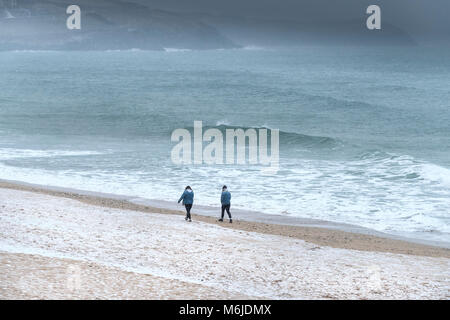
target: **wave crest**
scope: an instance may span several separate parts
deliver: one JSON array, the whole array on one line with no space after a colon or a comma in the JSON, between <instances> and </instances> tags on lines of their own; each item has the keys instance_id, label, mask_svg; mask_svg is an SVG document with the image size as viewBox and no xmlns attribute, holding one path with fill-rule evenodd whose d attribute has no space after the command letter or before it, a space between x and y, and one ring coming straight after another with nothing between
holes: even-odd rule
<instances>
[{"instance_id":1,"label":"wave crest","mask_svg":"<svg viewBox=\"0 0 450 320\"><path fill-rule=\"evenodd\" d=\"M296 145L301 147L308 148L320 147L321 148L333 148L337 146L341 145L340 140L329 137L323 136L316 136L286 131L279 130L280 146L287 146L291 147ZM203 131L210 129L217 129L221 131L225 135L227 129L238 130L236 129L241 129L245 131L251 129L257 130L264 129L270 131L276 129L265 125L260 127L252 126L243 127L231 125L226 121L218 121L215 126L203 125ZM193 132L194 127L184 128L192 132Z\"/></svg>"}]
</instances>

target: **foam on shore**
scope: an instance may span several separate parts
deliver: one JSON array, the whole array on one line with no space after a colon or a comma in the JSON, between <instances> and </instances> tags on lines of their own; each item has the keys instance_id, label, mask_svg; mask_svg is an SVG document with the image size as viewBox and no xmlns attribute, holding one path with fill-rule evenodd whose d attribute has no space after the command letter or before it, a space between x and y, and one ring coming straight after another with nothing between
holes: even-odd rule
<instances>
[{"instance_id":1,"label":"foam on shore","mask_svg":"<svg viewBox=\"0 0 450 320\"><path fill-rule=\"evenodd\" d=\"M179 215L142 212L83 203L72 199L25 191L0 188L0 251L12 253L89 262L143 276L147 275L205 286L232 293L259 298L290 299L319 299L328 298L351 299L381 298L404 299L448 299L450 259L441 257L426 257L380 252L343 249L317 245L297 238L239 230L201 221L186 223Z\"/></svg>"},{"instance_id":2,"label":"foam on shore","mask_svg":"<svg viewBox=\"0 0 450 320\"><path fill-rule=\"evenodd\" d=\"M360 226L316 219L304 218L286 215L263 213L256 211L232 208L232 212L234 217L242 221L273 225L277 225L295 227L318 228L329 230L335 230L344 232L407 242L423 245L450 249L450 243L441 241L437 241L409 238L381 232ZM184 212L184 208L174 201L157 200L131 196L99 192L52 186L47 186L16 181L0 179L0 187L16 188L20 189L29 190L78 199L82 196L88 197L95 203L97 199L113 200L124 203L120 207L125 207L129 204L137 204L132 210L141 210L149 207L153 209L153 212ZM206 217L217 218L220 213L220 208L195 204L193 212L196 215L201 215ZM99 201L103 205L107 205L108 201Z\"/></svg>"}]
</instances>

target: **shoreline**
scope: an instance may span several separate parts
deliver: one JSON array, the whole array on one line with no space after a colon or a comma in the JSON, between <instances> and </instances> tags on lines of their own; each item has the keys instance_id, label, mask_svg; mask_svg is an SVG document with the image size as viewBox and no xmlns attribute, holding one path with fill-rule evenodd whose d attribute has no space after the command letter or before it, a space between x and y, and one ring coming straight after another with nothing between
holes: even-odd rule
<instances>
[{"instance_id":1,"label":"shoreline","mask_svg":"<svg viewBox=\"0 0 450 320\"><path fill-rule=\"evenodd\" d=\"M316 245L334 248L373 252L379 252L420 256L450 258L450 248L421 243L410 239L403 239L360 227L317 220L299 219L304 225L291 225L278 223L275 215L267 222L259 222L242 219L239 215L233 219L233 225L227 222L219 223L216 217L194 213L195 220L229 229L299 239ZM77 190L72 190L56 187L49 187L13 181L0 180L0 189L10 189L30 192L75 200L91 205L107 208L136 211L141 212L183 216L184 212L180 206L180 210L149 205L144 203L136 203L136 198L110 195L103 195L93 192Z\"/></svg>"},{"instance_id":2,"label":"shoreline","mask_svg":"<svg viewBox=\"0 0 450 320\"><path fill-rule=\"evenodd\" d=\"M198 216L190 223L184 221L182 212L159 213L122 200L90 197L71 193L52 195L50 191L36 188L38 192L20 190L16 184L0 189L0 299L203 299L403 299L449 299L450 260L447 249L423 246L371 236L321 228L261 224L237 220L236 224L218 223L211 217Z\"/></svg>"}]
</instances>

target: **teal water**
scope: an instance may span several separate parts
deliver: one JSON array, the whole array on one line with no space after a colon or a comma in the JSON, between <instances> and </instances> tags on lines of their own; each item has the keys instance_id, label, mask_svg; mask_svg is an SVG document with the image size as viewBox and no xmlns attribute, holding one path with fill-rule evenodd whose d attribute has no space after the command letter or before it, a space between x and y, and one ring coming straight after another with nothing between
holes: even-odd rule
<instances>
[{"instance_id":1,"label":"teal water","mask_svg":"<svg viewBox=\"0 0 450 320\"><path fill-rule=\"evenodd\" d=\"M97 191L176 201L185 185L190 184L196 193L196 204L217 205L222 184L227 184L233 194L233 206L264 212L350 223L397 235L450 242L450 50L425 48L310 48L155 52L138 50L103 52L1 52L0 58L0 178ZM202 120L204 125L224 130L229 127L256 128L264 127L280 129L280 169L276 175L266 175L256 166L176 166L170 160L171 132L178 128L192 128L194 120Z\"/></svg>"}]
</instances>

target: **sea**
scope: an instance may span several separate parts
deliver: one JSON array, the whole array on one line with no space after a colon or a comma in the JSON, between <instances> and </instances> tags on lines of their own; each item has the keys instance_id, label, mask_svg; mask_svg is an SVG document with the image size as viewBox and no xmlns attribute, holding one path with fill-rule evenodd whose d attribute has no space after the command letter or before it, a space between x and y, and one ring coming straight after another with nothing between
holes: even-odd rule
<instances>
[{"instance_id":1,"label":"sea","mask_svg":"<svg viewBox=\"0 0 450 320\"><path fill-rule=\"evenodd\" d=\"M219 208L221 187L227 185L232 194L232 208L252 210L257 215L273 214L351 224L398 236L450 243L450 48L414 47L345 47L307 46L284 48L247 47L236 49L198 51L172 48L162 51L125 50L96 52L20 51L0 52L0 179L176 202L187 184L195 191L195 204ZM262 164L175 164L170 154L175 145L171 138L173 130L184 129L193 132L194 121L202 121L204 128L216 128L224 132L230 128L279 130L279 170L269 174L261 169Z\"/></svg>"}]
</instances>

